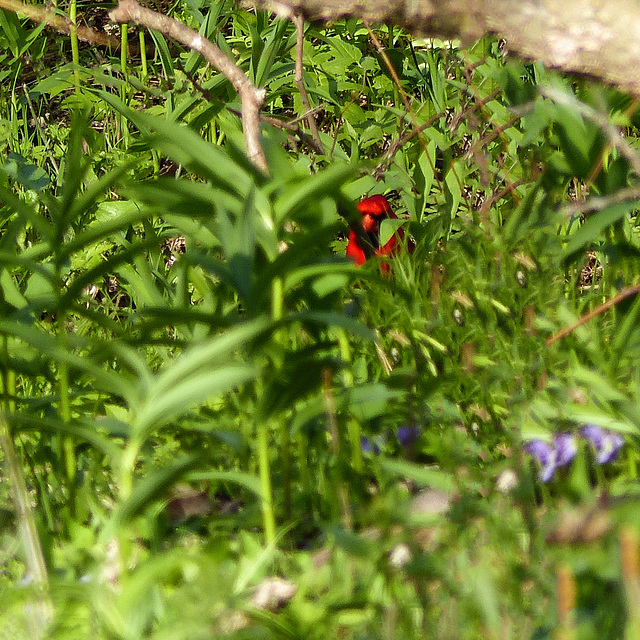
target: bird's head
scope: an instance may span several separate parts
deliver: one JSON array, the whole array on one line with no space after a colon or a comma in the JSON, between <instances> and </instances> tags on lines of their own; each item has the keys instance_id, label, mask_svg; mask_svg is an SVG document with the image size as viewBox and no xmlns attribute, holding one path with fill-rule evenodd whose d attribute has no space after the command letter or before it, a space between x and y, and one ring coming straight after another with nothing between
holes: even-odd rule
<instances>
[{"instance_id":1,"label":"bird's head","mask_svg":"<svg viewBox=\"0 0 640 640\"><path fill-rule=\"evenodd\" d=\"M379 233L380 222L387 217L396 218L386 198L381 195L373 195L363 200L357 204L357 208L362 216L362 225L365 232L370 234Z\"/></svg>"}]
</instances>

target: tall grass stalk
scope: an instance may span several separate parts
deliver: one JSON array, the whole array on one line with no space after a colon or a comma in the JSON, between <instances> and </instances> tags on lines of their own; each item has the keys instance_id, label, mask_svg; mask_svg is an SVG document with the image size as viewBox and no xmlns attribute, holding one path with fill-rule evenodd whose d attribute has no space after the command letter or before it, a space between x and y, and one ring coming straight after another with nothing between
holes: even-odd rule
<instances>
[{"instance_id":1,"label":"tall grass stalk","mask_svg":"<svg viewBox=\"0 0 640 640\"><path fill-rule=\"evenodd\" d=\"M74 65L74 83L77 91L80 87L80 77L78 68L80 64L79 53L79 46L77 32L77 0L70 0L70 7L69 11L70 19L70 37L72 56L72 61Z\"/></svg>"}]
</instances>

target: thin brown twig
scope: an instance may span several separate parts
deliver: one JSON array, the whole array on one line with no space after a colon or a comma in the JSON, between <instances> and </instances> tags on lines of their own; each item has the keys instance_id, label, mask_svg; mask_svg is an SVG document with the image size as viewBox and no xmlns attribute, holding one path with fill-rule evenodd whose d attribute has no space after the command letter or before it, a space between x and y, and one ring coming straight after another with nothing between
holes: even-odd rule
<instances>
[{"instance_id":1,"label":"thin brown twig","mask_svg":"<svg viewBox=\"0 0 640 640\"><path fill-rule=\"evenodd\" d=\"M189 27L170 17L143 7L135 0L120 0L118 6L108 14L114 22L121 23L133 22L162 33L201 55L227 78L239 95L241 102L243 129L249 160L260 170L267 174L268 168L260 138L260 110L264 100L265 91L254 86L239 66L218 47Z\"/></svg>"},{"instance_id":2,"label":"thin brown twig","mask_svg":"<svg viewBox=\"0 0 640 640\"><path fill-rule=\"evenodd\" d=\"M479 211L481 217L486 217L495 204L497 203L510 193L514 191L525 183L525 178L521 178L513 182L509 182L501 191L494 191L492 195L485 200L482 204Z\"/></svg>"},{"instance_id":3,"label":"thin brown twig","mask_svg":"<svg viewBox=\"0 0 640 640\"><path fill-rule=\"evenodd\" d=\"M398 151L413 138L432 126L444 113L440 112L418 127L413 127L406 132L401 136L391 143L385 152L382 159L377 165L373 177L380 178L384 172L388 169ZM435 176L435 168L433 168Z\"/></svg>"},{"instance_id":4,"label":"thin brown twig","mask_svg":"<svg viewBox=\"0 0 640 640\"><path fill-rule=\"evenodd\" d=\"M314 141L317 148L323 149L323 145L318 130L304 82L303 73L303 57L304 35L304 20L302 14L297 14L291 19L296 29L297 38L296 43L295 72L295 80L300 96L303 105L306 112L306 119Z\"/></svg>"},{"instance_id":5,"label":"thin brown twig","mask_svg":"<svg viewBox=\"0 0 640 640\"><path fill-rule=\"evenodd\" d=\"M591 197L590 200L574 202L563 207L562 212L563 217L568 218L579 215L601 211L614 205L632 201L640 200L640 186L632 186L618 191L608 196Z\"/></svg>"},{"instance_id":6,"label":"thin brown twig","mask_svg":"<svg viewBox=\"0 0 640 640\"><path fill-rule=\"evenodd\" d=\"M433 172L437 183L441 184L437 174L436 169L432 162L428 152L427 144L420 134L426 127L420 128L415 115L411 108L411 103L403 87L397 72L380 41L371 27L369 21L363 20L364 24L375 47L385 64L391 76L393 82L401 96L406 112L410 119L414 130L414 135L418 137L421 145Z\"/></svg>"},{"instance_id":7,"label":"thin brown twig","mask_svg":"<svg viewBox=\"0 0 640 640\"><path fill-rule=\"evenodd\" d=\"M289 132L298 137L300 141L310 147L315 153L324 154L323 148L317 146L314 139L297 126L297 123L304 119L309 114L304 114L291 120L286 121L272 116L261 114L260 121L275 127ZM212 94L209 90L202 86L198 80L178 61L180 69L207 101L227 105L223 100ZM228 112L242 118L242 111L226 106ZM319 105L312 110L313 115L325 109L324 105Z\"/></svg>"},{"instance_id":8,"label":"thin brown twig","mask_svg":"<svg viewBox=\"0 0 640 640\"><path fill-rule=\"evenodd\" d=\"M599 305L594 309L581 317L574 323L558 331L546 340L546 345L550 346L554 343L570 334L578 328L593 318L607 311L624 300L636 294L640 293L640 280L637 284L624 288L612 298Z\"/></svg>"},{"instance_id":9,"label":"thin brown twig","mask_svg":"<svg viewBox=\"0 0 640 640\"><path fill-rule=\"evenodd\" d=\"M483 99L479 98L478 89L474 86L472 76L475 69L481 64L486 63L486 58L469 64L467 55L465 55L465 73L468 79L469 90L477 101L472 112L479 110L488 122L491 120L491 114L484 108L488 103L500 94L500 88L496 89L490 95ZM516 121L512 120L505 128L499 128L494 131L495 137L491 139L485 139L484 144L480 146L473 145L470 151L470 157L474 157L480 169L489 178L489 173L488 167L484 156L480 152L482 147L488 144L498 137L501 140L507 157L510 156L509 148L509 144L504 135L504 131ZM509 187L512 181L508 171L500 161L500 156L498 156L501 171L505 181ZM519 204L519 196L514 192L514 199ZM483 217L486 217L488 210L482 212ZM515 191L515 188L510 191ZM489 181L487 178L487 185Z\"/></svg>"},{"instance_id":10,"label":"thin brown twig","mask_svg":"<svg viewBox=\"0 0 640 640\"><path fill-rule=\"evenodd\" d=\"M541 95L550 99L559 104L570 107L572 110L576 111L586 118L593 121L606 135L610 142L629 163L633 171L636 175L640 176L640 156L631 146L627 144L624 138L620 135L620 131L613 125L609 121L605 116L594 109L578 100L574 97L552 86L541 86L539 90Z\"/></svg>"},{"instance_id":11,"label":"thin brown twig","mask_svg":"<svg viewBox=\"0 0 640 640\"><path fill-rule=\"evenodd\" d=\"M475 93L474 96L477 100L469 105L453 118L449 127L450 131L455 131L463 120L471 114L480 109L493 100L501 93L501 89L497 89L484 98L480 99Z\"/></svg>"},{"instance_id":12,"label":"thin brown twig","mask_svg":"<svg viewBox=\"0 0 640 640\"><path fill-rule=\"evenodd\" d=\"M324 148L318 146L316 140L310 135L305 132L299 127L290 121L284 121L276 117L261 115L261 121L286 131L290 132L315 152L320 155L324 154Z\"/></svg>"},{"instance_id":13,"label":"thin brown twig","mask_svg":"<svg viewBox=\"0 0 640 640\"><path fill-rule=\"evenodd\" d=\"M27 4L16 0L0 0L0 9L6 10L23 16L37 23L43 23L61 33L69 35L72 29L76 28L76 34L79 40L95 45L108 46L116 49L120 48L120 38L98 31L83 25L74 26L72 21L58 13L54 7Z\"/></svg>"},{"instance_id":14,"label":"thin brown twig","mask_svg":"<svg viewBox=\"0 0 640 640\"><path fill-rule=\"evenodd\" d=\"M508 129L514 125L520 118L520 116L515 116L504 124L495 128L489 133L483 137L477 140L467 154L468 157L472 157L480 149L484 148L499 137Z\"/></svg>"}]
</instances>

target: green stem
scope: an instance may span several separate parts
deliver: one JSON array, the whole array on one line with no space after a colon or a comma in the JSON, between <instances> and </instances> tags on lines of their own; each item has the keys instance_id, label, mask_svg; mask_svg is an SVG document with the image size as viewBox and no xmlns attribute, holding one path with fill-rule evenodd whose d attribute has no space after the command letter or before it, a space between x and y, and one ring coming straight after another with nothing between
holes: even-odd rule
<instances>
[{"instance_id":1,"label":"green stem","mask_svg":"<svg viewBox=\"0 0 640 640\"><path fill-rule=\"evenodd\" d=\"M128 73L128 24L124 22L121 26L121 54L120 58L121 68L121 72L125 79L126 80Z\"/></svg>"},{"instance_id":2,"label":"green stem","mask_svg":"<svg viewBox=\"0 0 640 640\"><path fill-rule=\"evenodd\" d=\"M9 365L8 340L6 336L0 337L0 360L2 364L1 389L4 399L2 402L2 406L6 414L11 414L15 411L16 379L15 372Z\"/></svg>"},{"instance_id":3,"label":"green stem","mask_svg":"<svg viewBox=\"0 0 640 640\"><path fill-rule=\"evenodd\" d=\"M121 26L121 57L120 55L121 72L125 81L128 79L128 24L124 22ZM128 121L125 117L121 116L118 119L122 140L125 147L128 146ZM121 91L121 97L122 101L128 104L128 94L127 85L123 84Z\"/></svg>"},{"instance_id":4,"label":"green stem","mask_svg":"<svg viewBox=\"0 0 640 640\"><path fill-rule=\"evenodd\" d=\"M19 538L24 550L27 575L33 583L44 590L48 582L47 568L34 514L32 510L23 468L20 463L8 421L6 417L15 411L16 380L15 373L9 366L8 339L3 335L0 339L1 384L4 397L1 403L0 420L0 448L3 454L3 461L9 483L12 501L18 527ZM51 605L44 593L41 598L32 605L28 628L33 638L42 638L52 615Z\"/></svg>"},{"instance_id":5,"label":"green stem","mask_svg":"<svg viewBox=\"0 0 640 640\"><path fill-rule=\"evenodd\" d=\"M290 437L288 425L285 419L282 419L280 425L280 446L282 470L283 500L283 507L285 520L289 520L291 513L291 466ZM272 298L271 302L272 310L272 319L277 322L282 319L284 306L284 290L282 278L274 278L272 285ZM280 330L274 333L274 340L278 343L286 344L286 335L282 334L284 330ZM278 368L282 363L277 363Z\"/></svg>"},{"instance_id":6,"label":"green stem","mask_svg":"<svg viewBox=\"0 0 640 640\"><path fill-rule=\"evenodd\" d=\"M143 79L147 78L148 74L148 67L146 51L145 32L142 30L140 30L139 35L139 41L141 61L142 71L142 77Z\"/></svg>"},{"instance_id":7,"label":"green stem","mask_svg":"<svg viewBox=\"0 0 640 640\"><path fill-rule=\"evenodd\" d=\"M129 497L132 491L135 466L138 455L142 445L138 438L132 438L124 450L120 459L120 477L119 486L120 500L123 501Z\"/></svg>"},{"instance_id":8,"label":"green stem","mask_svg":"<svg viewBox=\"0 0 640 640\"><path fill-rule=\"evenodd\" d=\"M69 12L70 16L70 37L72 56L72 61L75 67L74 72L74 83L77 91L80 87L80 83L79 66L79 48L77 32L77 0L70 0L70 8Z\"/></svg>"},{"instance_id":9,"label":"green stem","mask_svg":"<svg viewBox=\"0 0 640 640\"><path fill-rule=\"evenodd\" d=\"M59 401L58 410L59 416L64 424L69 424L71 420L69 373L69 371L67 363L60 363L58 373L59 381ZM63 440L63 447L65 471L67 481L70 494L72 495L76 482L77 476L77 463L74 443L72 436L65 436Z\"/></svg>"},{"instance_id":10,"label":"green stem","mask_svg":"<svg viewBox=\"0 0 640 640\"><path fill-rule=\"evenodd\" d=\"M0 414L0 444L4 458L4 464L9 481L12 500L18 526L20 539L22 543L25 555L25 562L28 576L34 584L42 588L46 587L48 582L47 569L34 515L31 506L25 479L14 444L8 423L4 414ZM49 603L44 597L33 610L34 616L32 623L32 629L38 637L42 637L51 615Z\"/></svg>"},{"instance_id":11,"label":"green stem","mask_svg":"<svg viewBox=\"0 0 640 640\"><path fill-rule=\"evenodd\" d=\"M297 438L298 444L298 456L297 456L300 479L304 495L309 497L313 495L317 492L317 483L314 485L312 481L308 461L308 439L306 433L300 433Z\"/></svg>"},{"instance_id":12,"label":"green stem","mask_svg":"<svg viewBox=\"0 0 640 640\"><path fill-rule=\"evenodd\" d=\"M627 450L627 455L628 473L629 477L634 479L638 477L637 468L637 454L628 447Z\"/></svg>"},{"instance_id":13,"label":"green stem","mask_svg":"<svg viewBox=\"0 0 640 640\"><path fill-rule=\"evenodd\" d=\"M275 277L272 283L272 298L271 303L273 320L277 322L281 320L283 316L284 294L283 282L282 278Z\"/></svg>"},{"instance_id":14,"label":"green stem","mask_svg":"<svg viewBox=\"0 0 640 640\"><path fill-rule=\"evenodd\" d=\"M348 432L351 448L351 463L354 470L358 473L363 472L363 458L361 444L361 435L362 435L360 423L354 418L350 418L348 422ZM352 355L350 346L346 331L339 329L337 333L340 355L341 360L345 363L351 363ZM349 368L345 368L343 372L343 381L345 389L351 389L354 385L353 371Z\"/></svg>"},{"instance_id":15,"label":"green stem","mask_svg":"<svg viewBox=\"0 0 640 640\"><path fill-rule=\"evenodd\" d=\"M66 482L68 494L68 502L71 515L75 514L75 494L77 479L77 461L75 448L75 444L71 436L66 435L62 437L62 455ZM71 408L70 395L69 368L67 362L59 362L58 367L58 387L59 399L57 408L59 417L63 424L68 424L71 422ZM61 345L65 347L65 327L64 320L61 315L58 319L56 329Z\"/></svg>"},{"instance_id":16,"label":"green stem","mask_svg":"<svg viewBox=\"0 0 640 640\"><path fill-rule=\"evenodd\" d=\"M273 502L271 476L269 456L269 427L267 421L263 420L258 426L259 473L262 497L263 522L265 533L265 539L267 546L275 546L276 540L276 529Z\"/></svg>"},{"instance_id":17,"label":"green stem","mask_svg":"<svg viewBox=\"0 0 640 640\"><path fill-rule=\"evenodd\" d=\"M259 473L262 493L263 517L263 522L265 533L265 539L268 546L275 545L276 533L273 495L269 454L269 427L267 418L262 417L258 426ZM271 304L272 318L276 322L282 319L284 294L283 282L281 278L274 278L272 283ZM283 421L281 428L281 452L283 452L282 447L289 447L289 434L284 432L288 427ZM283 469L285 480L284 494L285 502L290 504L290 490L288 486L287 470ZM280 333L276 331L273 338L276 343L280 340ZM282 456L283 461L288 459L288 453ZM275 363L276 369L281 363Z\"/></svg>"}]
</instances>

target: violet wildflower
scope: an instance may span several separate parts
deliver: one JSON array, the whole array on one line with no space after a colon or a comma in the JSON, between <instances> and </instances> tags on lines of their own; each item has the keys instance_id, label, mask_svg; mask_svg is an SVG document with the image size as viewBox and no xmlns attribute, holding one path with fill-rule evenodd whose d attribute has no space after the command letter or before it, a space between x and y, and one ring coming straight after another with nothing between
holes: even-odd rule
<instances>
[{"instance_id":1,"label":"violet wildflower","mask_svg":"<svg viewBox=\"0 0 640 640\"><path fill-rule=\"evenodd\" d=\"M576 455L578 449L576 439L573 434L564 432L554 435L553 443L556 454L556 463L558 467L568 466Z\"/></svg>"},{"instance_id":2,"label":"violet wildflower","mask_svg":"<svg viewBox=\"0 0 640 640\"><path fill-rule=\"evenodd\" d=\"M542 440L537 439L527 442L524 446L524 451L537 459L541 466L540 476L540 480L545 483L551 480L557 468L557 457L555 448L549 443Z\"/></svg>"},{"instance_id":3,"label":"violet wildflower","mask_svg":"<svg viewBox=\"0 0 640 640\"><path fill-rule=\"evenodd\" d=\"M525 444L524 450L537 459L541 466L540 476L540 480L545 483L551 480L557 468L567 466L571 463L577 452L577 443L574 435L570 433L559 433L554 436L552 444L542 440L533 440Z\"/></svg>"},{"instance_id":4,"label":"violet wildflower","mask_svg":"<svg viewBox=\"0 0 640 640\"><path fill-rule=\"evenodd\" d=\"M398 428L396 433L398 441L403 447L407 448L411 446L416 443L419 438L422 430L418 427L411 427L405 425Z\"/></svg>"},{"instance_id":5,"label":"violet wildflower","mask_svg":"<svg viewBox=\"0 0 640 640\"><path fill-rule=\"evenodd\" d=\"M624 439L620 434L603 429L593 424L587 424L582 427L581 431L581 435L593 445L596 455L596 462L601 465L612 461L616 459L620 450L624 443Z\"/></svg>"},{"instance_id":6,"label":"violet wildflower","mask_svg":"<svg viewBox=\"0 0 640 640\"><path fill-rule=\"evenodd\" d=\"M380 448L377 443L376 443L365 435L361 435L361 449L363 453L368 454L372 454L376 455L380 453Z\"/></svg>"}]
</instances>

